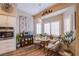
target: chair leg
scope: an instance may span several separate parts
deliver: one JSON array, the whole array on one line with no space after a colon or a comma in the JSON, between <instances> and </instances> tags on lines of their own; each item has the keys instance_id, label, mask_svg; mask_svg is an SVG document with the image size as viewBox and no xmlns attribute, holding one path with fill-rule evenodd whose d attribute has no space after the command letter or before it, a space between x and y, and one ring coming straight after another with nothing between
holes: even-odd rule
<instances>
[{"instance_id":1,"label":"chair leg","mask_svg":"<svg viewBox=\"0 0 79 59\"><path fill-rule=\"evenodd\" d=\"M49 50L47 48L46 52L46 56L49 56Z\"/></svg>"}]
</instances>

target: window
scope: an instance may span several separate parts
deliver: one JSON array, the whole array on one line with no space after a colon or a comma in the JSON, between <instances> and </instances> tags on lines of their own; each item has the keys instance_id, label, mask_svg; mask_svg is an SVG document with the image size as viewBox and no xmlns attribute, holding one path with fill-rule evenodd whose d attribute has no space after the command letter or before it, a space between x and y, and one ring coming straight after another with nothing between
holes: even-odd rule
<instances>
[{"instance_id":1,"label":"window","mask_svg":"<svg viewBox=\"0 0 79 59\"><path fill-rule=\"evenodd\" d=\"M71 19L72 18L68 17L64 20L64 32L69 32L71 29Z\"/></svg>"},{"instance_id":2,"label":"window","mask_svg":"<svg viewBox=\"0 0 79 59\"><path fill-rule=\"evenodd\" d=\"M48 35L52 34L53 35L59 35L59 22L57 21L58 22L46 23L44 25L44 33L48 34Z\"/></svg>"},{"instance_id":3,"label":"window","mask_svg":"<svg viewBox=\"0 0 79 59\"><path fill-rule=\"evenodd\" d=\"M50 23L45 23L44 26L44 33L48 34L49 36L50 34Z\"/></svg>"},{"instance_id":4,"label":"window","mask_svg":"<svg viewBox=\"0 0 79 59\"><path fill-rule=\"evenodd\" d=\"M37 23L36 26L36 34L41 34L42 30L41 32L41 23Z\"/></svg>"},{"instance_id":5,"label":"window","mask_svg":"<svg viewBox=\"0 0 79 59\"><path fill-rule=\"evenodd\" d=\"M52 22L51 25L51 34L54 35L59 35L59 22Z\"/></svg>"}]
</instances>

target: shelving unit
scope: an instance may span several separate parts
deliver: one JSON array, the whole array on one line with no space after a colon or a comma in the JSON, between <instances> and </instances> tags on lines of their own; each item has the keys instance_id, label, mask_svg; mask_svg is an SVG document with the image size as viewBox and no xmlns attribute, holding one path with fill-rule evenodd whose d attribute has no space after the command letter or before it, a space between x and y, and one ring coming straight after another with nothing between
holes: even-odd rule
<instances>
[{"instance_id":1,"label":"shelving unit","mask_svg":"<svg viewBox=\"0 0 79 59\"><path fill-rule=\"evenodd\" d=\"M21 42L17 43L16 47L18 48L30 45L33 44L33 35L28 35L24 37L19 41ZM18 46L19 46L20 47L18 47Z\"/></svg>"}]
</instances>

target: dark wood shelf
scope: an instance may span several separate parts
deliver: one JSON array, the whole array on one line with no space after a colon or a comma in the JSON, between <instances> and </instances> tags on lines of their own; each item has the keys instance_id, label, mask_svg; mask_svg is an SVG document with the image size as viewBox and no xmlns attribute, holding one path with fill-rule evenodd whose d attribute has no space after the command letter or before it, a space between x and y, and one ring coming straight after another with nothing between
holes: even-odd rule
<instances>
[{"instance_id":1,"label":"dark wood shelf","mask_svg":"<svg viewBox=\"0 0 79 59\"><path fill-rule=\"evenodd\" d=\"M18 48L30 45L34 44L33 43L33 35L28 35L30 36L23 37L20 41L20 42L16 44L16 48ZM26 39L27 39L27 40L26 41ZM19 44L19 47L18 46Z\"/></svg>"}]
</instances>

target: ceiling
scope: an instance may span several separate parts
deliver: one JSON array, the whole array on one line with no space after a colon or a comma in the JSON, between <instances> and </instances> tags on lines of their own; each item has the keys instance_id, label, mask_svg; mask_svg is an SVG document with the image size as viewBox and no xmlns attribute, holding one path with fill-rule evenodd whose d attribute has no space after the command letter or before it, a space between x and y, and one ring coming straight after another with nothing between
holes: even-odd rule
<instances>
[{"instance_id":1,"label":"ceiling","mask_svg":"<svg viewBox=\"0 0 79 59\"><path fill-rule=\"evenodd\" d=\"M17 8L18 9L19 9L23 11L32 15L36 15L37 14L46 8L52 5L55 5L55 3L18 3L16 4Z\"/></svg>"},{"instance_id":2,"label":"ceiling","mask_svg":"<svg viewBox=\"0 0 79 59\"><path fill-rule=\"evenodd\" d=\"M74 12L75 12L75 6L71 6L64 8L55 12L53 12L49 14L42 17L40 18L42 19L46 19L50 17L55 16L62 14L66 12L66 13L70 14Z\"/></svg>"}]
</instances>

